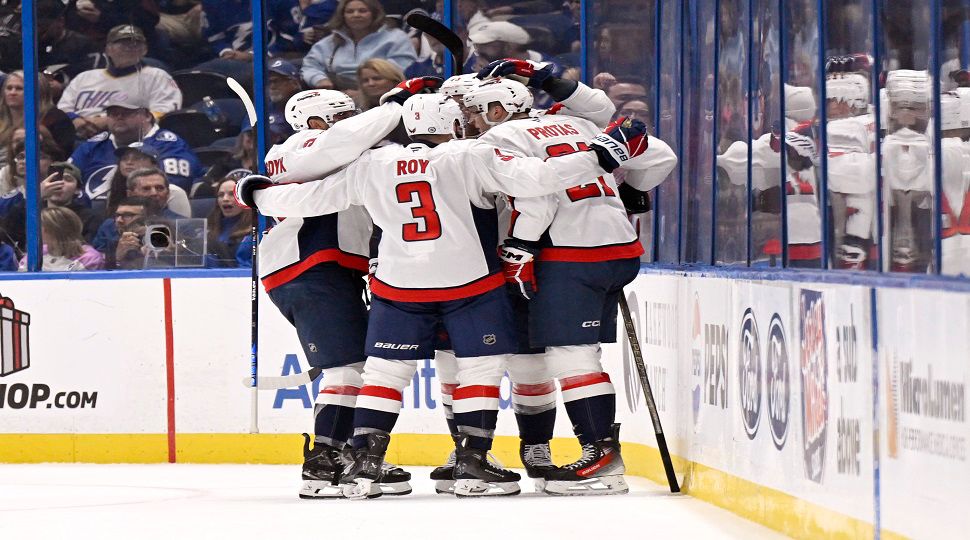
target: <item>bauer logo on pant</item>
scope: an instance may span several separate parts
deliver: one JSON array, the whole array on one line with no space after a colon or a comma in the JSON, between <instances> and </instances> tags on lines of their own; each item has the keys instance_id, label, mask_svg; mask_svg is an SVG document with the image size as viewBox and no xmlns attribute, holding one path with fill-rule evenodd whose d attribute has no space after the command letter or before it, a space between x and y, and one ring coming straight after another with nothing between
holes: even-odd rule
<instances>
[{"instance_id":1,"label":"bauer logo on pant","mask_svg":"<svg viewBox=\"0 0 970 540\"><path fill-rule=\"evenodd\" d=\"M0 297L0 357L2 357L2 364L0 364L0 376L6 376L27 369L30 365L29 342L29 335L30 315L23 311L16 309L11 298Z\"/></svg>"}]
</instances>

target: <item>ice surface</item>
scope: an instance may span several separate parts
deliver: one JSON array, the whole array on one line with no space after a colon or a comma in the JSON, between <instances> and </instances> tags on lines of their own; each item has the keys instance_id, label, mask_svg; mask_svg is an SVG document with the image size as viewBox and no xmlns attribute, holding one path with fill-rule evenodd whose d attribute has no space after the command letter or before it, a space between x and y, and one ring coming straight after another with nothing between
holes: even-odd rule
<instances>
[{"instance_id":1,"label":"ice surface","mask_svg":"<svg viewBox=\"0 0 970 540\"><path fill-rule=\"evenodd\" d=\"M530 480L524 479L522 495L492 499L459 499L434 493L428 467L406 467L412 474L413 495L363 501L298 499L299 467L292 465L134 465L42 464L38 465L0 465L0 538L70 538L181 539L190 538L335 539L376 540L385 537L396 539L541 539L582 538L591 540L729 538L781 538L779 534L689 496L671 495L665 488L638 477L628 477L632 492L627 496L551 497L534 493Z\"/></svg>"}]
</instances>

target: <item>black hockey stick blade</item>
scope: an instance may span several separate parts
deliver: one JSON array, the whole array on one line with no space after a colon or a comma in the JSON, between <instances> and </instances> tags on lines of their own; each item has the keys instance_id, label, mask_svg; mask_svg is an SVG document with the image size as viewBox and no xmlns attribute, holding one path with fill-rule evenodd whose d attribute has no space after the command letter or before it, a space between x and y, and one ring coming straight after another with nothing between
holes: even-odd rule
<instances>
[{"instance_id":1,"label":"black hockey stick blade","mask_svg":"<svg viewBox=\"0 0 970 540\"><path fill-rule=\"evenodd\" d=\"M648 377L638 339L625 295L621 293L619 300L619 305L631 350L633 355L639 378L654 429L659 451L664 467L668 483L672 493L680 493L680 488L672 462Z\"/></svg>"},{"instance_id":2,"label":"black hockey stick blade","mask_svg":"<svg viewBox=\"0 0 970 540\"><path fill-rule=\"evenodd\" d=\"M422 13L413 13L407 17L406 22L408 25L421 31L436 39L444 45L452 55L454 64L456 68L456 72L461 72L465 61L465 49L462 40L450 29L438 21Z\"/></svg>"}]
</instances>

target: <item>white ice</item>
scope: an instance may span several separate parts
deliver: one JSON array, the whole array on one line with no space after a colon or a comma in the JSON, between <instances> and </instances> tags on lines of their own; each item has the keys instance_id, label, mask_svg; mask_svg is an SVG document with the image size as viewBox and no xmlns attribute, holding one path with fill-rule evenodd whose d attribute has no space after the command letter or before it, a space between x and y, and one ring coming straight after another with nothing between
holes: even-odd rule
<instances>
[{"instance_id":1,"label":"white ice","mask_svg":"<svg viewBox=\"0 0 970 540\"><path fill-rule=\"evenodd\" d=\"M435 495L427 467L407 467L413 476L414 493L408 496L386 497L368 501L308 501L298 499L299 467L292 465L134 465L42 464L38 465L0 465L0 538L196 539L307 539L342 540L417 539L504 540L509 538L614 540L647 539L782 538L777 533L689 496L670 494L665 488L638 477L628 477L632 492L626 496L550 497L534 493L529 479L524 479L522 495L490 499L458 499L444 495Z\"/></svg>"}]
</instances>

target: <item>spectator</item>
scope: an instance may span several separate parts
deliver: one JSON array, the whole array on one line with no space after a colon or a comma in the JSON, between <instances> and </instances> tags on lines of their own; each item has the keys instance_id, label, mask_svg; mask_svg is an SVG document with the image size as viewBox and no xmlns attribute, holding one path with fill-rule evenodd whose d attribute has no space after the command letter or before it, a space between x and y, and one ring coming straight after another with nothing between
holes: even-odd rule
<instances>
[{"instance_id":1,"label":"spectator","mask_svg":"<svg viewBox=\"0 0 970 540\"><path fill-rule=\"evenodd\" d=\"M273 112L283 115L283 109L290 97L303 90L298 68L291 63L283 59L275 59L270 63L268 68L269 74L269 82L268 89Z\"/></svg>"},{"instance_id":2,"label":"spectator","mask_svg":"<svg viewBox=\"0 0 970 540\"><path fill-rule=\"evenodd\" d=\"M23 141L17 141L8 147L14 159L0 170L0 218L5 218L15 206L24 204L25 192L26 160L25 146ZM38 167L39 177L46 178L52 161L52 156L57 153L57 148L46 139L42 139L39 151Z\"/></svg>"},{"instance_id":3,"label":"spectator","mask_svg":"<svg viewBox=\"0 0 970 540\"><path fill-rule=\"evenodd\" d=\"M475 30L469 33L469 39L474 45L475 53L466 61L465 72L472 72L477 71L493 61L504 58L514 58L539 62L549 62L555 65L554 74L558 74L562 69L541 53L527 48L531 37L522 27L506 21L494 21L479 25Z\"/></svg>"},{"instance_id":4,"label":"spectator","mask_svg":"<svg viewBox=\"0 0 970 540\"><path fill-rule=\"evenodd\" d=\"M38 64L43 70L61 68L69 77L73 77L85 69L81 60L91 55L97 55L99 51L97 45L88 37L67 28L65 21L65 4L59 0L39 0L36 5L37 15Z\"/></svg>"},{"instance_id":5,"label":"spectator","mask_svg":"<svg viewBox=\"0 0 970 540\"><path fill-rule=\"evenodd\" d=\"M153 145L140 142L135 142L128 146L116 149L115 153L118 158L117 167L111 181L111 187L108 193L107 212L110 216L119 201L127 196L127 181L131 173L138 169L147 168L157 168L160 164L160 153ZM184 216L191 217L191 208L187 193L179 186L170 183L167 205L173 212Z\"/></svg>"},{"instance_id":6,"label":"spectator","mask_svg":"<svg viewBox=\"0 0 970 540\"><path fill-rule=\"evenodd\" d=\"M157 34L155 29L159 19L155 3L142 0L78 0L72 3L66 14L67 27L77 31L98 43L110 40L112 31L121 26L130 26L138 30L155 57L164 57L167 52L166 36Z\"/></svg>"},{"instance_id":7,"label":"spectator","mask_svg":"<svg viewBox=\"0 0 970 540\"><path fill-rule=\"evenodd\" d=\"M457 5L458 14L460 19L459 27L464 28L466 33L474 32L480 25L490 22L490 20L481 9L485 3L483 0L458 0ZM435 10L439 13L443 13L443 4L440 0L436 3L442 5Z\"/></svg>"},{"instance_id":8,"label":"spectator","mask_svg":"<svg viewBox=\"0 0 970 540\"><path fill-rule=\"evenodd\" d=\"M40 214L43 255L41 266L42 271L69 271L104 269L104 255L85 242L82 233L82 221L71 209L60 206L53 206L42 209ZM19 270L25 271L27 267L26 255L20 262Z\"/></svg>"},{"instance_id":9,"label":"spectator","mask_svg":"<svg viewBox=\"0 0 970 540\"><path fill-rule=\"evenodd\" d=\"M361 64L357 71L357 76L359 83L359 96L352 96L361 110L368 110L379 105L379 98L404 80L404 74L396 64L382 59L372 58Z\"/></svg>"},{"instance_id":10,"label":"spectator","mask_svg":"<svg viewBox=\"0 0 970 540\"><path fill-rule=\"evenodd\" d=\"M269 32L268 50L272 56L291 58L302 58L309 49L312 43L305 42L301 33L301 26L305 18L301 5L305 3L300 0L268 0L267 4L268 16L266 24Z\"/></svg>"},{"instance_id":11,"label":"spectator","mask_svg":"<svg viewBox=\"0 0 970 540\"><path fill-rule=\"evenodd\" d=\"M330 33L326 26L333 14L336 10L338 2L337 0L302 0L300 4L302 8L302 14L303 18L300 24L299 31L306 47L309 47L326 37Z\"/></svg>"},{"instance_id":12,"label":"spectator","mask_svg":"<svg viewBox=\"0 0 970 540\"><path fill-rule=\"evenodd\" d=\"M202 20L203 10L200 0L157 0L159 11L159 22L156 28L166 33L172 42L182 48L194 47L200 44L202 40Z\"/></svg>"},{"instance_id":13,"label":"spectator","mask_svg":"<svg viewBox=\"0 0 970 540\"><path fill-rule=\"evenodd\" d=\"M618 82L611 85L607 91L607 95L617 108L620 109L624 103L635 100L646 101L647 97L646 89L644 85L638 83L624 82Z\"/></svg>"},{"instance_id":14,"label":"spectator","mask_svg":"<svg viewBox=\"0 0 970 540\"><path fill-rule=\"evenodd\" d=\"M47 77L38 77L38 116L41 120L39 126L42 136L55 143L58 148L51 157L64 160L73 148L75 135L74 127L67 115L54 107L50 93L51 89ZM24 99L24 80L22 71L15 71L7 75L0 89L2 96L0 104L0 148L6 149L15 132L23 129ZM9 158L3 151L0 155L0 163L6 163Z\"/></svg>"},{"instance_id":15,"label":"spectator","mask_svg":"<svg viewBox=\"0 0 970 540\"><path fill-rule=\"evenodd\" d=\"M42 208L56 206L71 209L82 221L82 235L87 243L92 241L104 216L99 215L90 208L84 205L79 197L80 171L69 162L53 162L46 171L42 170L38 177L43 179L38 182ZM3 220L3 228L7 231L9 240L15 245L22 248L26 245L26 202L22 200L12 206Z\"/></svg>"},{"instance_id":16,"label":"spectator","mask_svg":"<svg viewBox=\"0 0 970 540\"><path fill-rule=\"evenodd\" d=\"M143 240L146 229L146 223L151 214L151 202L143 197L126 197L120 201L116 210L106 223L111 222L111 227L116 233L114 237L108 240L101 251L106 255L105 267L110 270L117 269L139 269L144 267Z\"/></svg>"},{"instance_id":17,"label":"spectator","mask_svg":"<svg viewBox=\"0 0 970 540\"><path fill-rule=\"evenodd\" d=\"M168 206L169 187L166 175L159 169L151 167L134 170L128 177L127 193L129 197L139 197L145 199L149 205L148 214L166 219L178 219L186 217L171 210ZM116 220L109 218L104 220L98 230L92 243L97 250L107 253L109 243L118 241L119 231ZM124 202L119 202L119 208Z\"/></svg>"},{"instance_id":18,"label":"spectator","mask_svg":"<svg viewBox=\"0 0 970 540\"><path fill-rule=\"evenodd\" d=\"M181 107L182 101L181 92L170 75L161 69L144 65L143 58L147 52L146 37L139 28L129 25L123 25L110 29L104 51L110 62L107 68L89 70L81 73L67 85L58 103L58 107L72 116L80 137L91 137L107 129L109 122L105 114L110 99L123 98L145 102L145 108L157 117Z\"/></svg>"},{"instance_id":19,"label":"spectator","mask_svg":"<svg viewBox=\"0 0 970 540\"><path fill-rule=\"evenodd\" d=\"M639 120L649 125L652 125L652 120L649 115L649 107L645 100L637 99L624 102L617 110L616 117L627 117Z\"/></svg>"},{"instance_id":20,"label":"spectator","mask_svg":"<svg viewBox=\"0 0 970 540\"><path fill-rule=\"evenodd\" d=\"M224 178L219 184L217 191L217 204L207 216L207 223L208 245L207 266L224 267L251 267L251 241L252 213L236 204L233 192L237 181L229 178Z\"/></svg>"},{"instance_id":21,"label":"spectator","mask_svg":"<svg viewBox=\"0 0 970 540\"><path fill-rule=\"evenodd\" d=\"M341 0L327 27L332 30L331 34L314 45L304 60L302 70L302 78L310 87L344 90L357 88L356 70L362 62L372 58L382 58L394 62L403 70L416 60L416 54L406 33L397 29L390 29L384 26L384 10L378 0Z\"/></svg>"},{"instance_id":22,"label":"spectator","mask_svg":"<svg viewBox=\"0 0 970 540\"><path fill-rule=\"evenodd\" d=\"M84 197L91 199L105 198L110 188L110 181L116 170L116 149L137 142L147 143L158 151L160 168L166 172L172 182L188 192L193 182L202 175L201 164L186 142L173 132L159 128L143 97L120 92L114 94L106 104L109 131L92 138L78 147L70 159L82 172L83 178Z\"/></svg>"}]
</instances>

